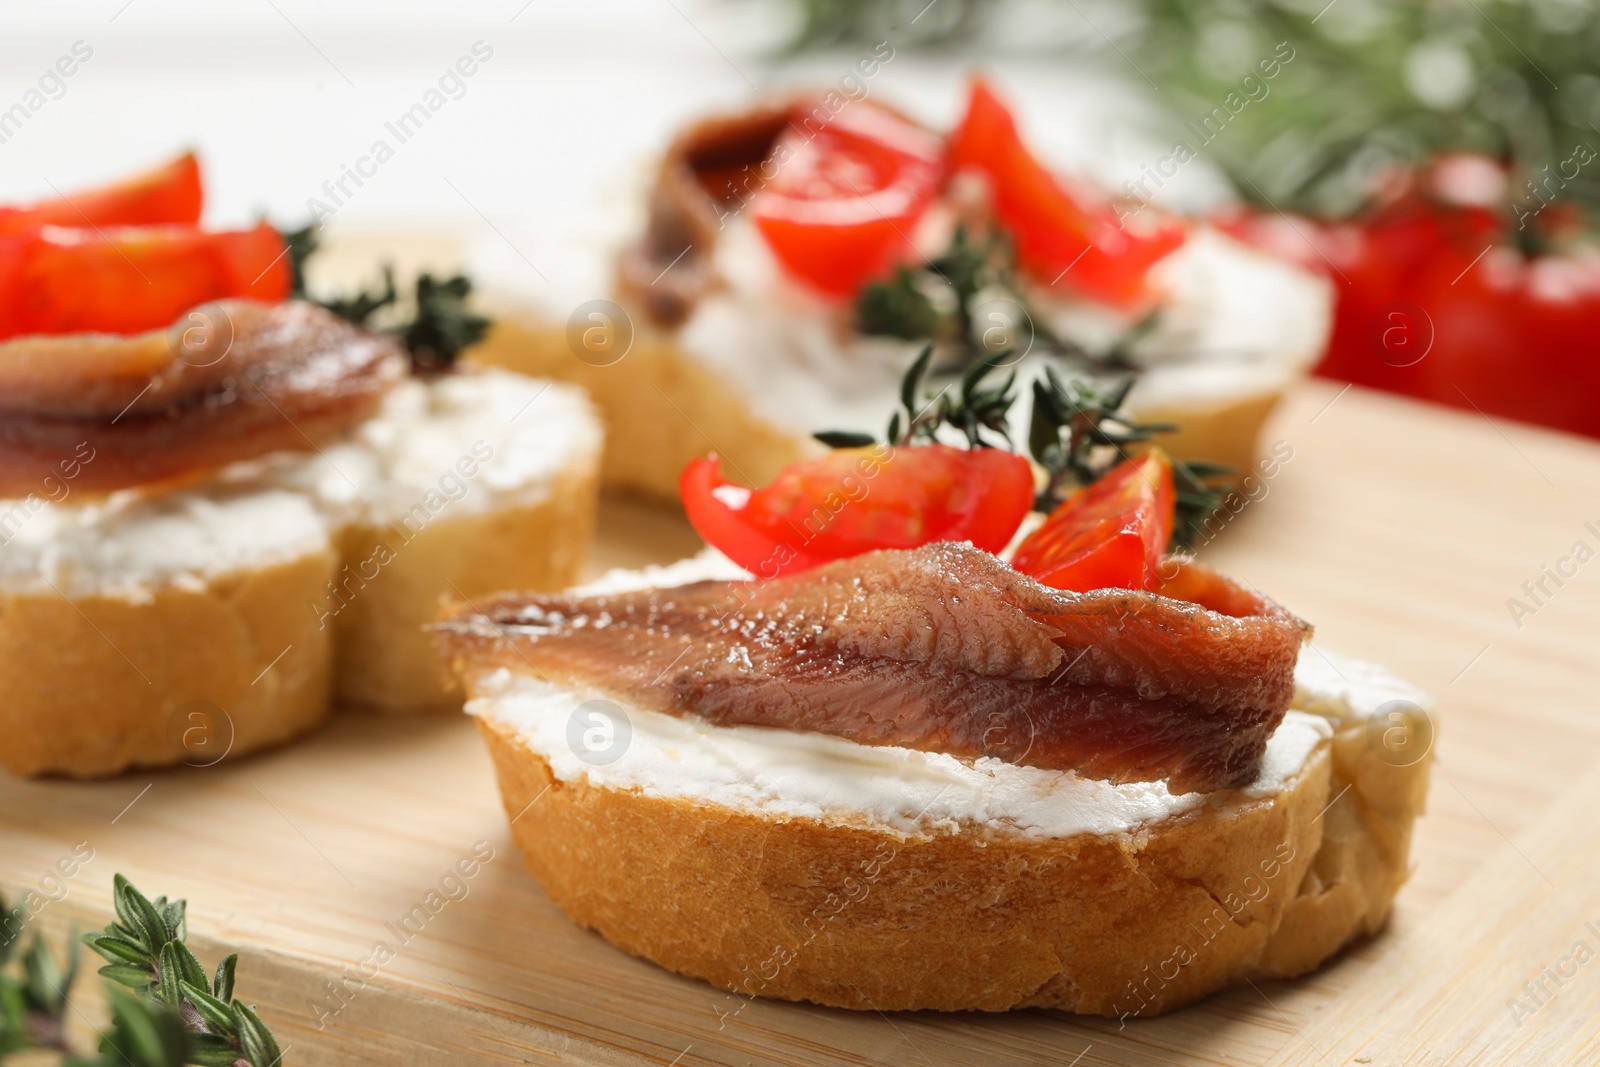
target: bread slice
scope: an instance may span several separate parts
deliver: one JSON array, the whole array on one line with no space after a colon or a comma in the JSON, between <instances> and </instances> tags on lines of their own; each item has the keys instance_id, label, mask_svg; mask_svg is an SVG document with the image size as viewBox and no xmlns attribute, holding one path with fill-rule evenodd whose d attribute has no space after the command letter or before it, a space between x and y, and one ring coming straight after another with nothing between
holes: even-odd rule
<instances>
[{"instance_id":1,"label":"bread slice","mask_svg":"<svg viewBox=\"0 0 1600 1067\"><path fill-rule=\"evenodd\" d=\"M474 272L489 279L488 299L496 324L473 358L531 375L580 384L597 400L610 442L603 470L605 484L676 503L678 478L686 463L715 449L738 478L766 485L784 466L823 451L810 434L827 428L879 433L897 403L899 381L920 344L854 335L840 328L841 312L787 283L749 221L738 217L721 232L713 266L722 282L679 327L654 326L640 307L553 295L549 288L513 289L521 265L500 269L495 255L480 256ZM1143 373L1128 402L1129 413L1146 421L1176 423L1181 431L1161 438L1163 448L1180 460L1206 459L1248 471L1260 457L1260 432L1285 390L1321 355L1331 325L1332 289L1324 280L1204 228L1158 270L1169 298L1138 351ZM1104 309L1063 303L1047 326L1059 334L1102 347L1129 325ZM1025 425L1029 378L1041 374L1047 359L1035 352L1016 366L1021 382L1016 424ZM599 240L562 249L562 255L603 261L609 252ZM606 275L603 267L590 262L577 272L587 278ZM1059 372L1072 373L1060 360L1050 360Z\"/></svg>"},{"instance_id":2,"label":"bread slice","mask_svg":"<svg viewBox=\"0 0 1600 1067\"><path fill-rule=\"evenodd\" d=\"M1146 1016L1173 1009L1235 982L1303 974L1349 941L1380 929L1407 871L1410 831L1426 797L1427 752L1399 754L1373 742L1372 718L1405 707L1413 722L1425 722L1430 699L1380 670L1308 648L1301 660L1294 709L1274 736L1257 781L1247 788L1173 797L1161 783L1114 786L1062 773L750 727L716 727L608 703L501 670L467 679L470 702L494 761L515 840L547 893L569 916L634 954L728 990L727 1012L755 995L877 1010L998 1010L1034 1006L1111 1016ZM689 580L707 567L692 564L650 577L661 585Z\"/></svg>"},{"instance_id":3,"label":"bread slice","mask_svg":"<svg viewBox=\"0 0 1600 1067\"><path fill-rule=\"evenodd\" d=\"M436 616L440 600L470 598L510 582L555 589L575 581L587 550L596 511L600 429L586 398L574 388L496 371L411 380L394 390L378 416L317 456L269 456L180 488L122 492L97 501L80 500L59 482L54 503L37 496L0 505L0 757L11 773L104 776L135 766L209 763L291 739L319 724L337 699L400 712L459 707L461 698L439 671L422 627Z\"/></svg>"},{"instance_id":4,"label":"bread slice","mask_svg":"<svg viewBox=\"0 0 1600 1067\"><path fill-rule=\"evenodd\" d=\"M83 777L115 773L128 766L207 761L223 751L242 752L288 739L315 726L327 713L332 646L304 606L334 574L337 562L325 521L307 498L272 485L256 472L233 472L205 484L157 495L120 493L95 503L48 504L36 496L0 506L9 538L0 554L0 761L13 774L57 772Z\"/></svg>"},{"instance_id":5,"label":"bread slice","mask_svg":"<svg viewBox=\"0 0 1600 1067\"><path fill-rule=\"evenodd\" d=\"M475 369L430 380L413 379L391 393L378 417L359 428L352 439L296 466L284 480L308 493L330 518L342 562L339 572L305 609L334 632L336 701L340 703L399 713L458 710L463 699L455 681L439 668L424 627L436 618L442 600L462 601L505 588L560 589L575 582L587 557L596 517L601 436L592 408L580 390L499 370Z\"/></svg>"},{"instance_id":6,"label":"bread slice","mask_svg":"<svg viewBox=\"0 0 1600 1067\"><path fill-rule=\"evenodd\" d=\"M574 383L593 398L605 425L606 446L601 473L603 485L677 505L678 480L686 464L714 449L729 460L729 467L758 485L770 483L786 465L821 452L821 446L796 432L773 425L752 408L749 398L677 345L671 334L637 323L632 345L622 365L595 366L575 358L567 343L564 327L511 311L497 311L491 333L474 352L473 359L529 375Z\"/></svg>"}]
</instances>

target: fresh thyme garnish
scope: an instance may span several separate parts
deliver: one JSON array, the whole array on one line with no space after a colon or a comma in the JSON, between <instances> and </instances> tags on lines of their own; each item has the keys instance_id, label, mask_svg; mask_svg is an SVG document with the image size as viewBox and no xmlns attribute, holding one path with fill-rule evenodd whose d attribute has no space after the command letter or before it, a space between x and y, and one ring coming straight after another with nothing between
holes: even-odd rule
<instances>
[{"instance_id":1,"label":"fresh thyme garnish","mask_svg":"<svg viewBox=\"0 0 1600 1067\"><path fill-rule=\"evenodd\" d=\"M1172 464L1175 484L1175 520L1170 546L1189 553L1195 550L1198 538L1207 532L1205 526L1236 490L1231 478L1239 473L1233 465L1196 460L1187 462L1174 460Z\"/></svg>"},{"instance_id":2,"label":"fresh thyme garnish","mask_svg":"<svg viewBox=\"0 0 1600 1067\"><path fill-rule=\"evenodd\" d=\"M1033 405L1028 434L1029 452L1047 473L1046 483L1035 501L1034 510L1048 513L1068 498L1074 491L1093 483L1128 456L1128 448L1179 429L1172 423L1141 423L1121 412L1135 379L1131 377L1104 391L1077 380L1064 383L1051 367L1045 367L1045 378L1033 381ZM1234 467L1201 461L1187 462L1172 459L1176 505L1171 547L1189 551L1203 523L1221 507L1231 487L1218 481L1236 472Z\"/></svg>"},{"instance_id":3,"label":"fresh thyme garnish","mask_svg":"<svg viewBox=\"0 0 1600 1067\"><path fill-rule=\"evenodd\" d=\"M301 230L283 233L294 279L292 296L314 302L357 326L374 329L374 320L384 321L381 328L400 339L410 354L414 371L435 372L448 369L464 350L484 337L492 321L471 311L466 303L473 285L463 273L440 279L427 272L417 277L410 302L411 317L385 321L382 312L401 305L391 264L382 267L382 287L372 291L363 288L352 294L323 298L310 296L305 285L305 263L321 247L316 226L309 226Z\"/></svg>"},{"instance_id":4,"label":"fresh thyme garnish","mask_svg":"<svg viewBox=\"0 0 1600 1067\"><path fill-rule=\"evenodd\" d=\"M1127 344L1143 333L1142 323L1110 350L1099 355L1051 331L1031 303L1016 267L1012 241L999 229L974 238L965 225L956 226L948 250L920 267L899 266L888 279L866 285L858 296L855 306L855 327L863 334L933 341L948 360L964 368L991 356L1001 349L1032 348L1090 370L1128 370ZM996 302L1010 307L1000 334L1005 340L999 345L985 342L997 324L977 321L979 312Z\"/></svg>"},{"instance_id":5,"label":"fresh thyme garnish","mask_svg":"<svg viewBox=\"0 0 1600 1067\"><path fill-rule=\"evenodd\" d=\"M310 299L307 295L305 268L308 261L320 248L319 227L313 223L297 230L280 232L285 243L292 276L291 297L301 299Z\"/></svg>"},{"instance_id":6,"label":"fresh thyme garnish","mask_svg":"<svg viewBox=\"0 0 1600 1067\"><path fill-rule=\"evenodd\" d=\"M984 387L983 381L994 370L1010 361L1013 355L1007 350L976 362L962 373L956 395L952 397L949 385L934 393L923 388L934 353L934 344L926 345L901 379L900 398L902 409L894 412L887 426L886 439L893 446L938 443L940 428L949 426L964 435L968 448L1012 447L1007 415L1014 402L1015 372L1009 374L999 386ZM877 441L871 434L848 431L819 431L812 436L833 448L864 447ZM985 438L985 431L1001 438L998 445Z\"/></svg>"},{"instance_id":7,"label":"fresh thyme garnish","mask_svg":"<svg viewBox=\"0 0 1600 1067\"><path fill-rule=\"evenodd\" d=\"M1043 378L1033 380L1033 403L1027 438L1028 452L1045 473L1045 483L1032 504L1035 511L1050 513L1074 492L1098 480L1129 455L1128 450L1179 428L1171 423L1141 423L1121 411L1135 379L1130 376L1111 388L1099 388L1079 380L1064 381L1052 366L1045 365ZM962 432L969 448L998 447L984 435L996 435L1007 449L1013 448L1009 417L1016 400L1014 371L996 387L982 384L990 373L1015 359L1007 350L979 360L963 372L957 394L951 397L949 385L930 395L925 386L935 346L927 344L901 380L900 407L890 418L885 440L896 446L937 443L941 427ZM1172 548L1190 550L1205 521L1221 507L1232 487L1221 480L1237 472L1232 467L1199 461L1172 460L1176 502ZM813 437L832 448L863 447L877 442L873 435L851 431L821 431Z\"/></svg>"},{"instance_id":8,"label":"fresh thyme garnish","mask_svg":"<svg viewBox=\"0 0 1600 1067\"><path fill-rule=\"evenodd\" d=\"M856 331L879 338L900 338L906 341L928 338L939 332L939 314L933 310L933 299L922 289L926 270L913 270L901 263L887 281L870 283L856 298Z\"/></svg>"},{"instance_id":9,"label":"fresh thyme garnish","mask_svg":"<svg viewBox=\"0 0 1600 1067\"><path fill-rule=\"evenodd\" d=\"M39 936L35 935L26 949L18 953L29 912L26 899L9 909L0 900L0 1061L9 1055L32 1049L67 1050L64 1017L67 1008L66 991L76 976L80 954L76 944L71 945L65 969Z\"/></svg>"},{"instance_id":10,"label":"fresh thyme garnish","mask_svg":"<svg viewBox=\"0 0 1600 1067\"><path fill-rule=\"evenodd\" d=\"M383 287L371 292L364 287L351 294L316 300L318 304L349 322L364 326L377 312L398 303L398 295L392 267L387 263L382 267Z\"/></svg>"},{"instance_id":11,"label":"fresh thyme garnish","mask_svg":"<svg viewBox=\"0 0 1600 1067\"><path fill-rule=\"evenodd\" d=\"M465 275L457 274L442 280L425 273L418 277L414 291L415 316L399 333L412 356L413 364L423 370L439 371L450 367L462 351L483 338L491 324L490 320L469 310L466 302L473 285Z\"/></svg>"},{"instance_id":12,"label":"fresh thyme garnish","mask_svg":"<svg viewBox=\"0 0 1600 1067\"><path fill-rule=\"evenodd\" d=\"M1048 472L1048 480L1038 495L1034 509L1048 512L1061 503L1073 490L1096 480L1125 455L1125 446L1147 441L1159 433L1176 430L1173 424L1138 424L1119 412L1135 380L1129 378L1108 390L1101 390L1080 381L1063 382L1051 368L1046 368L1046 377L1033 383L1033 402L1028 439L1030 454Z\"/></svg>"},{"instance_id":13,"label":"fresh thyme garnish","mask_svg":"<svg viewBox=\"0 0 1600 1067\"><path fill-rule=\"evenodd\" d=\"M915 271L903 264L898 266L890 280L868 284L859 294L855 309L856 325L860 332L867 335L896 337L907 340L915 340L934 336L939 329L940 319L929 296L922 287L926 272L920 269Z\"/></svg>"},{"instance_id":14,"label":"fresh thyme garnish","mask_svg":"<svg viewBox=\"0 0 1600 1067\"><path fill-rule=\"evenodd\" d=\"M65 968L37 933L18 958L20 977L7 966L22 939L28 912L25 901L9 910L0 905L0 1057L32 1049L61 1053L70 1067L277 1067L283 1057L278 1044L254 1008L234 1000L237 954L226 956L210 979L186 943L186 903L161 897L151 901L119 874L114 878L114 901L118 920L99 933L84 935L81 941L109 962L98 973L134 992L108 987L112 1025L101 1034L97 1057L74 1053L64 1027L70 989L79 968L78 942L71 943Z\"/></svg>"}]
</instances>

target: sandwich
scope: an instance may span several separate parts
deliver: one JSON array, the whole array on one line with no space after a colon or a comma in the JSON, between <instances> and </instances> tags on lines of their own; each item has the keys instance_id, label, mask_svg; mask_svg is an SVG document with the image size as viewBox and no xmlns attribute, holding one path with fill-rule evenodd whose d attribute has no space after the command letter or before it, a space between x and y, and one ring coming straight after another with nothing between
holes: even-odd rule
<instances>
[{"instance_id":1,"label":"sandwich","mask_svg":"<svg viewBox=\"0 0 1600 1067\"><path fill-rule=\"evenodd\" d=\"M609 204L607 216L633 221L568 238L560 250L575 285L519 286L523 268L487 246L477 258L498 323L475 358L582 385L596 398L612 442L602 472L607 483L671 500L682 466L712 446L752 483L765 484L789 464L821 453L810 432L820 427L854 431L894 398L905 367L926 342L938 344L935 369L951 381L984 359L1005 359L1028 382L1052 367L1101 386L1135 375L1126 410L1141 421L1182 426L1164 445L1176 459L1203 457L1244 470L1258 459L1260 427L1285 389L1321 355L1331 322L1332 287L1311 271L1236 241L1211 225L1162 212L1147 197L1114 196L1083 181L1052 173L1022 137L1017 118L987 81L975 79L963 119L942 135L885 104L820 92L775 99L694 123L674 136L635 212Z\"/></svg>"},{"instance_id":2,"label":"sandwich","mask_svg":"<svg viewBox=\"0 0 1600 1067\"><path fill-rule=\"evenodd\" d=\"M1003 1010L1040 1006L1126 1019L1169 1011L1234 983L1299 975L1382 927L1407 873L1410 835L1427 793L1433 699L1383 670L1318 647L1297 615L1184 553L1172 460L1156 447L1083 457L1076 484L999 447L953 445L925 434L832 452L755 489L722 480L715 457L693 462L681 478L685 509L711 549L670 567L615 573L563 594L507 593L454 607L437 629L441 653L462 679L494 763L515 840L547 895L574 920L626 951L727 990L728 1014L758 995L863 1010Z\"/></svg>"},{"instance_id":3,"label":"sandwich","mask_svg":"<svg viewBox=\"0 0 1600 1067\"><path fill-rule=\"evenodd\" d=\"M461 696L435 671L423 626L444 596L468 599L514 579L531 587L558 588L576 579L592 527L601 431L580 391L498 370L453 368L465 309L442 306L440 288L461 295L462 284L421 279L415 317L397 332L367 327L382 298L317 303L299 290L301 259L271 226L220 232L201 229L199 167L190 156L114 187L0 212L0 606L0 764L15 774L111 775L131 766L209 763L287 740L316 726L336 701L401 712L459 708Z\"/></svg>"}]
</instances>

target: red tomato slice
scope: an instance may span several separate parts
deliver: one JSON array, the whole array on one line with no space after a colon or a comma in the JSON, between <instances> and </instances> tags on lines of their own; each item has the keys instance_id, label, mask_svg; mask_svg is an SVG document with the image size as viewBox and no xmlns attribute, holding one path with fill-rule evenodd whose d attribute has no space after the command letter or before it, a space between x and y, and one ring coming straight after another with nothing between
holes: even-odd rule
<instances>
[{"instance_id":1,"label":"red tomato slice","mask_svg":"<svg viewBox=\"0 0 1600 1067\"><path fill-rule=\"evenodd\" d=\"M1157 448L1124 461L1093 484L1074 493L1019 545L1012 561L1014 568L1054 588L1077 591L1114 587L1157 589L1161 583L1159 566L1174 523L1175 495L1170 459Z\"/></svg>"},{"instance_id":2,"label":"red tomato slice","mask_svg":"<svg viewBox=\"0 0 1600 1067\"><path fill-rule=\"evenodd\" d=\"M1069 185L1051 173L1024 145L1011 112L983 79L974 79L967 114L950 139L946 157L950 173L969 167L985 175L991 185L996 213L1015 239L1020 264L1038 279L1050 284L1058 282L1091 298L1121 308L1134 308L1150 299L1146 278L1151 267L1185 242L1186 232L1182 224L1156 216L1150 209L1122 223L1106 198Z\"/></svg>"},{"instance_id":3,"label":"red tomato slice","mask_svg":"<svg viewBox=\"0 0 1600 1067\"><path fill-rule=\"evenodd\" d=\"M996 553L1006 545L1030 509L1034 488L1032 468L1025 458L1007 451L930 445L891 450L882 446L836 450L825 457L790 465L767 487L754 490L727 482L716 455L690 462L681 477L680 490L689 521L707 542L759 577L770 578L878 549L907 549L938 541L970 540L977 547Z\"/></svg>"},{"instance_id":4,"label":"red tomato slice","mask_svg":"<svg viewBox=\"0 0 1600 1067\"><path fill-rule=\"evenodd\" d=\"M203 195L199 165L194 153L187 153L168 163L118 183L20 207L0 207L0 234L22 233L42 226L91 227L171 225L195 225L200 219Z\"/></svg>"},{"instance_id":5,"label":"red tomato slice","mask_svg":"<svg viewBox=\"0 0 1600 1067\"><path fill-rule=\"evenodd\" d=\"M252 230L209 233L186 227L115 228L102 230L48 228L22 235L0 235L0 339L19 335L88 332L131 334L165 327L199 304L223 298L244 297L269 302L285 299L291 288L291 272L281 236L265 222Z\"/></svg>"},{"instance_id":6,"label":"red tomato slice","mask_svg":"<svg viewBox=\"0 0 1600 1067\"><path fill-rule=\"evenodd\" d=\"M790 273L819 291L838 298L854 294L867 279L883 271L909 242L910 232L931 201L940 181L940 142L929 133L881 108L857 103L845 108L820 129L800 111L787 133L776 142L768 161L776 173L752 198L753 219L776 256Z\"/></svg>"}]
</instances>

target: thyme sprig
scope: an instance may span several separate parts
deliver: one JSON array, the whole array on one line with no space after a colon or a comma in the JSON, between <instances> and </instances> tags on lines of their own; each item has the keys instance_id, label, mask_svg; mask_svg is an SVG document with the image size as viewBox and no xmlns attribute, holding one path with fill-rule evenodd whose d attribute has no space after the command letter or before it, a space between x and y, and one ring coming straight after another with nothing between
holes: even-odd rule
<instances>
[{"instance_id":1,"label":"thyme sprig","mask_svg":"<svg viewBox=\"0 0 1600 1067\"><path fill-rule=\"evenodd\" d=\"M71 942L64 967L37 932L19 956L13 952L23 940L28 911L24 903L8 910L0 903L0 1058L36 1049L59 1053L68 1067L277 1067L283 1058L279 1045L254 1008L236 1001L234 991L238 954L227 955L210 979L186 943L186 903L182 900L148 899L119 874L113 882L117 920L100 932L83 935L82 942L108 961L98 974L133 991L108 986L112 1022L101 1034L97 1056L74 1052L64 1029L71 987L80 967L78 941Z\"/></svg>"},{"instance_id":2,"label":"thyme sprig","mask_svg":"<svg viewBox=\"0 0 1600 1067\"><path fill-rule=\"evenodd\" d=\"M963 434L968 448L1003 447L1011 451L1013 445L1008 422L1009 412L1015 401L1015 372L1009 373L999 385L984 385L990 373L1012 361L1012 352L1002 351L972 364L961 374L955 395L951 395L951 383L934 392L925 388L935 349L933 343L925 346L902 378L899 395L901 408L891 415L884 440L895 446L938 443L940 429L947 426ZM870 434L848 431L819 431L813 437L831 447L864 447L878 440ZM999 437L998 445L986 437L986 433Z\"/></svg>"},{"instance_id":3,"label":"thyme sprig","mask_svg":"<svg viewBox=\"0 0 1600 1067\"><path fill-rule=\"evenodd\" d=\"M1044 482L1033 501L1033 510L1049 514L1075 492L1100 479L1139 446L1179 429L1175 424L1137 421L1122 410L1135 379L1131 375L1110 387L1099 387L1077 379L1065 380L1049 365L1032 385L1032 406L1026 441L1029 454L1044 472ZM885 439L894 446L938 443L941 428L960 432L969 448L1002 447L1014 450L1010 416L1016 403L1014 371L996 385L985 385L989 375L1015 358L1007 350L972 363L962 374L954 396L949 383L935 394L925 387L935 349L927 344L902 378L899 407L890 418ZM1230 466L1200 461L1172 461L1176 501L1172 548L1190 550L1205 521L1219 509L1233 487L1225 480L1236 471ZM814 437L831 448L864 447L878 441L872 434L837 430L817 432Z\"/></svg>"},{"instance_id":4,"label":"thyme sprig","mask_svg":"<svg viewBox=\"0 0 1600 1067\"><path fill-rule=\"evenodd\" d=\"M1064 381L1048 366L1044 378L1035 380L1028 436L1029 452L1046 473L1046 480L1035 501L1034 510L1048 513L1079 489L1092 484L1129 455L1129 449L1179 429L1174 423L1139 422L1121 411L1135 380L1132 376L1105 390L1077 380ZM1207 519L1220 508L1233 487L1224 480L1237 472L1230 466L1202 461L1186 462L1172 459L1176 510L1171 547L1189 551Z\"/></svg>"},{"instance_id":5,"label":"thyme sprig","mask_svg":"<svg viewBox=\"0 0 1600 1067\"><path fill-rule=\"evenodd\" d=\"M472 283L467 276L458 273L442 280L424 272L417 278L414 291L415 315L399 332L417 368L429 371L441 371L451 366L462 351L483 338L491 325L491 320L469 310L467 299L472 290Z\"/></svg>"},{"instance_id":6,"label":"thyme sprig","mask_svg":"<svg viewBox=\"0 0 1600 1067\"><path fill-rule=\"evenodd\" d=\"M22 950L28 911L25 900L9 908L0 900L0 1058L31 1049L66 1051L64 1015L67 1009L66 991L76 977L80 954L75 943L70 950L64 967L37 933Z\"/></svg>"},{"instance_id":7,"label":"thyme sprig","mask_svg":"<svg viewBox=\"0 0 1600 1067\"><path fill-rule=\"evenodd\" d=\"M403 342L412 360L413 369L423 373L447 370L465 349L483 338L491 325L491 320L470 310L468 303L473 284L467 276L458 273L441 279L425 271L417 277L408 305L410 317L389 317L382 327ZM307 262L320 247L318 228L314 225L283 234L287 246L293 279L292 296L314 302L357 326L372 328L386 310L400 307L401 301L392 264L383 264L381 287L370 291L364 287L352 293L325 298L313 297L306 288L305 274Z\"/></svg>"},{"instance_id":8,"label":"thyme sprig","mask_svg":"<svg viewBox=\"0 0 1600 1067\"><path fill-rule=\"evenodd\" d=\"M948 249L920 266L899 265L887 279L867 284L858 295L854 310L856 328L865 335L934 341L945 360L966 368L994 355L998 349L985 341L992 324L978 321L980 310L992 301L1003 301L1014 309L1005 347L1014 350L1020 339L1013 335L1020 329L1027 333L1026 346L1085 370L1122 373L1131 368L1127 347L1147 330L1147 323L1140 323L1108 351L1099 354L1053 332L1030 299L1017 267L1013 241L998 228L976 235L963 223L955 227Z\"/></svg>"},{"instance_id":9,"label":"thyme sprig","mask_svg":"<svg viewBox=\"0 0 1600 1067\"><path fill-rule=\"evenodd\" d=\"M1035 510L1050 511L1074 490L1097 480L1126 454L1126 446L1150 440L1158 433L1172 432L1177 428L1174 424L1137 423L1120 412L1134 381L1131 377L1105 391L1080 381L1063 382L1052 368L1046 368L1045 378L1033 382L1033 402L1028 435L1029 451L1049 475L1035 502Z\"/></svg>"},{"instance_id":10,"label":"thyme sprig","mask_svg":"<svg viewBox=\"0 0 1600 1067\"><path fill-rule=\"evenodd\" d=\"M350 294L319 299L315 302L347 321L359 325L364 325L380 311L398 303L399 297L391 264L384 264L382 268L382 288L371 291L364 287Z\"/></svg>"},{"instance_id":11,"label":"thyme sprig","mask_svg":"<svg viewBox=\"0 0 1600 1067\"><path fill-rule=\"evenodd\" d=\"M320 228L314 223L293 231L279 230L280 234L285 243L288 261L291 271L291 297L299 299L309 299L307 292L306 266L311 257L320 249Z\"/></svg>"}]
</instances>

